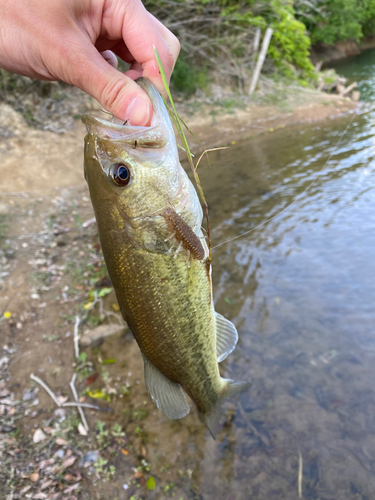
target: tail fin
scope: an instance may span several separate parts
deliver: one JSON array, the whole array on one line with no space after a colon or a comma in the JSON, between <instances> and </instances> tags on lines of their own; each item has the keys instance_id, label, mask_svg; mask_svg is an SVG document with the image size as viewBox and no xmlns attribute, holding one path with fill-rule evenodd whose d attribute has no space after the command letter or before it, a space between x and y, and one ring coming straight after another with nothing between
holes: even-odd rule
<instances>
[{"instance_id":1,"label":"tail fin","mask_svg":"<svg viewBox=\"0 0 375 500\"><path fill-rule=\"evenodd\" d=\"M219 398L211 413L203 416L205 423L211 434L214 439L216 440L217 428L221 414L221 408L222 404L225 400L237 395L248 389L250 386L249 382L235 381L228 379L221 379L225 385L220 397Z\"/></svg>"}]
</instances>

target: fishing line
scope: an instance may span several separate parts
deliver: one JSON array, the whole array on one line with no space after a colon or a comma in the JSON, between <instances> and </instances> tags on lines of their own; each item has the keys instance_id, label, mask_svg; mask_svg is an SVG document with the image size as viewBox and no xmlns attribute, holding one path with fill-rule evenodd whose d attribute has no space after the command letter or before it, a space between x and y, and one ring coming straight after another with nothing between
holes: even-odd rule
<instances>
[{"instance_id":1,"label":"fishing line","mask_svg":"<svg viewBox=\"0 0 375 500\"><path fill-rule=\"evenodd\" d=\"M351 125L356 115L357 114L353 113L352 117L331 153L325 163L318 171L316 174L316 176L302 193L292 202L275 215L267 219L258 225L247 231L227 240L212 247L211 250L242 237L263 226L274 219L279 216L283 213L288 210L300 200L314 184L318 180L319 176L326 167L331 159L333 155L337 150L344 136Z\"/></svg>"}]
</instances>

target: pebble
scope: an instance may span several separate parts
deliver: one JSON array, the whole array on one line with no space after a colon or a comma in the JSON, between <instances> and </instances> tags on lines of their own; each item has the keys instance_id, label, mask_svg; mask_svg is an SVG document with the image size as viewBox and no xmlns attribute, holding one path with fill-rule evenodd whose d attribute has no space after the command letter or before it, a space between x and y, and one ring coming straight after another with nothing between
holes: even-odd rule
<instances>
[{"instance_id":1,"label":"pebble","mask_svg":"<svg viewBox=\"0 0 375 500\"><path fill-rule=\"evenodd\" d=\"M22 400L25 401L29 401L34 400L36 395L39 391L38 387L34 389L25 389L23 392Z\"/></svg>"},{"instance_id":2,"label":"pebble","mask_svg":"<svg viewBox=\"0 0 375 500\"><path fill-rule=\"evenodd\" d=\"M83 456L79 464L79 465L84 467L84 468L88 467L98 461L100 457L100 455L99 451L95 450L96 451L91 451L87 453L87 454Z\"/></svg>"},{"instance_id":3,"label":"pebble","mask_svg":"<svg viewBox=\"0 0 375 500\"><path fill-rule=\"evenodd\" d=\"M87 333L83 335L79 342L81 347L87 347L94 344L98 344L105 338L112 335L121 333L125 333L128 329L127 325L113 324L108 325L101 325L91 330Z\"/></svg>"},{"instance_id":4,"label":"pebble","mask_svg":"<svg viewBox=\"0 0 375 500\"><path fill-rule=\"evenodd\" d=\"M34 433L33 437L33 441L35 444L40 442L46 439L47 436L46 435L39 427Z\"/></svg>"}]
</instances>

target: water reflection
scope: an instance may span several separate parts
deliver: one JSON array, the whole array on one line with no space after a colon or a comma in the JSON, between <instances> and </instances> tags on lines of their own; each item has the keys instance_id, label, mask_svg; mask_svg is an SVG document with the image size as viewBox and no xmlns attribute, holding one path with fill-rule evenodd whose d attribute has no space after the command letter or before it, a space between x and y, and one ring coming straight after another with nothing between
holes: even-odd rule
<instances>
[{"instance_id":1,"label":"water reflection","mask_svg":"<svg viewBox=\"0 0 375 500\"><path fill-rule=\"evenodd\" d=\"M225 376L253 382L249 394L243 394L233 419L223 429L216 444L207 439L201 469L204 479L199 490L203 499L297 498L298 449L304 459L303 498L370 498L374 490L375 436L375 266L373 257L375 245L373 111L367 109L355 117L318 127L292 128L217 152L211 157L212 169L202 168L200 174L210 206L212 232L214 245L231 238L270 218L292 203L292 207L264 226L239 239L214 249L214 286L217 309L236 323L240 334L239 346L225 365ZM345 130L344 139L336 145Z\"/></svg>"},{"instance_id":2,"label":"water reflection","mask_svg":"<svg viewBox=\"0 0 375 500\"><path fill-rule=\"evenodd\" d=\"M354 57L337 62L331 65L331 66L335 68L338 73L348 78L347 85L357 80L358 84L357 90L361 91L361 101L373 101L375 97L375 49L369 49Z\"/></svg>"}]
</instances>

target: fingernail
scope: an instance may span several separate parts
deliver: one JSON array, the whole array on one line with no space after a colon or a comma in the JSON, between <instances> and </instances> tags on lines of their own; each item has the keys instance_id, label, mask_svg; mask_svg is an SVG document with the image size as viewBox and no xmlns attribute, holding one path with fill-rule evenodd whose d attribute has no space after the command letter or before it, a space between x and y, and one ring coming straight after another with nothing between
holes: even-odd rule
<instances>
[{"instance_id":1,"label":"fingernail","mask_svg":"<svg viewBox=\"0 0 375 500\"><path fill-rule=\"evenodd\" d=\"M151 104L144 100L140 98L135 98L130 104L127 109L127 116L130 125L139 126L145 126L149 121L151 114L152 110L151 108Z\"/></svg>"}]
</instances>

